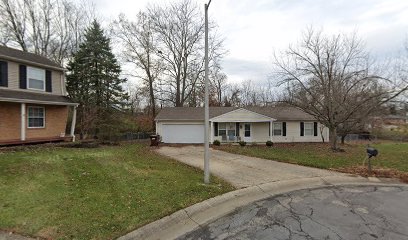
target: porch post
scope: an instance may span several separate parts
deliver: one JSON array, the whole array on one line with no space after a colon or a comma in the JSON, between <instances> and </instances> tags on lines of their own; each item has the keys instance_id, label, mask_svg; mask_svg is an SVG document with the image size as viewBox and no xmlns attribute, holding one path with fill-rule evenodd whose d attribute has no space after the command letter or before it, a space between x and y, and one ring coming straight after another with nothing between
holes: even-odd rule
<instances>
[{"instance_id":1,"label":"porch post","mask_svg":"<svg viewBox=\"0 0 408 240\"><path fill-rule=\"evenodd\" d=\"M273 121L270 121L270 141L272 141L273 125Z\"/></svg>"},{"instance_id":2,"label":"porch post","mask_svg":"<svg viewBox=\"0 0 408 240\"><path fill-rule=\"evenodd\" d=\"M25 103L21 103L21 130L20 134L21 132L20 139L21 141L25 141L26 139L26 105Z\"/></svg>"},{"instance_id":3,"label":"porch post","mask_svg":"<svg viewBox=\"0 0 408 240\"><path fill-rule=\"evenodd\" d=\"M214 126L212 125L214 125L212 121L210 121L210 144L212 144L214 140L213 141L214 136L214 132L213 128Z\"/></svg>"},{"instance_id":4,"label":"porch post","mask_svg":"<svg viewBox=\"0 0 408 240\"><path fill-rule=\"evenodd\" d=\"M72 142L75 142L75 130L76 120L77 106L74 106L73 109L73 114L71 124L71 128L70 135L72 138Z\"/></svg>"}]
</instances>

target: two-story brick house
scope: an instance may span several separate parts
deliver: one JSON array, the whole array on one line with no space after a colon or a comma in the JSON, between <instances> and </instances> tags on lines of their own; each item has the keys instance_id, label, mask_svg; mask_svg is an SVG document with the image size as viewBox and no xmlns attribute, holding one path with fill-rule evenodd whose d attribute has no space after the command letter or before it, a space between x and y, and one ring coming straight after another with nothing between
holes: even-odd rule
<instances>
[{"instance_id":1,"label":"two-story brick house","mask_svg":"<svg viewBox=\"0 0 408 240\"><path fill-rule=\"evenodd\" d=\"M74 135L76 108L77 104L72 102L66 95L64 70L61 66L46 58L35 54L25 52L11 48L0 46L0 145L24 143L56 141L66 140L71 137L74 141ZM69 108L72 108L74 115L71 125L71 130L69 135L65 134Z\"/></svg>"}]
</instances>

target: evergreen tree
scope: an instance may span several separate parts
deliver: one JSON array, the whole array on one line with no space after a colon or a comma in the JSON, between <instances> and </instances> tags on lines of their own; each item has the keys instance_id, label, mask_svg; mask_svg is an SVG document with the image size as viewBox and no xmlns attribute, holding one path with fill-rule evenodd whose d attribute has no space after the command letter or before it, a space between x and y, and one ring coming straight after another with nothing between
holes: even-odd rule
<instances>
[{"instance_id":1,"label":"evergreen tree","mask_svg":"<svg viewBox=\"0 0 408 240\"><path fill-rule=\"evenodd\" d=\"M90 27L85 31L85 40L80 46L78 52L73 55L73 59L68 63L67 90L72 100L80 104L78 110L78 126L80 130L81 136L91 133L95 134L99 134L102 129L114 124L112 114L121 108L127 97L122 88L122 84L127 80L120 78L121 69L114 55L110 46L110 39L106 37L103 30L98 22L94 20Z\"/></svg>"}]
</instances>

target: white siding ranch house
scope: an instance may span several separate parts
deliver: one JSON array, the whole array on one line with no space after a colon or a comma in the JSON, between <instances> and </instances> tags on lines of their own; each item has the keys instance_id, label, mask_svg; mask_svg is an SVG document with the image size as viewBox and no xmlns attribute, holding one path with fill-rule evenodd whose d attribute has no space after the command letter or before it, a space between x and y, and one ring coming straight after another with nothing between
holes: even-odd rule
<instances>
[{"instance_id":1,"label":"white siding ranch house","mask_svg":"<svg viewBox=\"0 0 408 240\"><path fill-rule=\"evenodd\" d=\"M329 133L328 128L317 122L315 118L299 109L292 107L246 107L242 108L234 107L210 107L209 111L210 115L210 144L216 139L223 143L229 143L242 141L249 142L264 143L269 140L276 142L322 142L322 135L326 142L329 138ZM204 143L204 108L184 107L172 107L162 109L155 119L156 125L156 134L160 135L163 143Z\"/></svg>"}]
</instances>

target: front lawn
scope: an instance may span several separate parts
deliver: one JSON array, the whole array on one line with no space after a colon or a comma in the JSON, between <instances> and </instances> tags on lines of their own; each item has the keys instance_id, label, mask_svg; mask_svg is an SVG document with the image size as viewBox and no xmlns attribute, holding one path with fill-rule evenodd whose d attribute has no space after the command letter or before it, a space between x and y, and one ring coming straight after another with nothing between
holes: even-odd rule
<instances>
[{"instance_id":1,"label":"front lawn","mask_svg":"<svg viewBox=\"0 0 408 240\"><path fill-rule=\"evenodd\" d=\"M339 169L350 168L362 165L363 161L366 157L366 144L352 144L340 145L346 152L334 152L329 149L329 145L321 143L296 143L294 144L276 144L271 148L262 145L256 146L248 146L244 147L233 145L221 145L218 149L233 153L256 157L314 167L326 169ZM372 160L374 168L381 168L392 169L403 172L408 172L408 143L401 143L385 142L383 143L371 144L371 146L377 148L379 152L378 156Z\"/></svg>"},{"instance_id":2,"label":"front lawn","mask_svg":"<svg viewBox=\"0 0 408 240\"><path fill-rule=\"evenodd\" d=\"M50 239L110 239L118 237L130 231L185 207L234 189L230 185L212 176L212 184L207 186L203 184L203 173L199 170L179 163L154 153L150 148L142 144L127 144L125 145L89 149L50 147L34 147L23 151L9 152L0 152L0 229Z\"/></svg>"}]
</instances>

